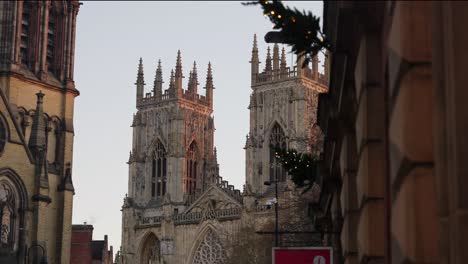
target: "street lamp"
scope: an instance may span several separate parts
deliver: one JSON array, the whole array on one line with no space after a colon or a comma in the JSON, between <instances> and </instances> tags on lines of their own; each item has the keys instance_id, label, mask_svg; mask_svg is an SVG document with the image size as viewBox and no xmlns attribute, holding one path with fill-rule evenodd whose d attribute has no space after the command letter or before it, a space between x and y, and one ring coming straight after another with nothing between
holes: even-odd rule
<instances>
[{"instance_id":1,"label":"street lamp","mask_svg":"<svg viewBox=\"0 0 468 264\"><path fill-rule=\"evenodd\" d=\"M32 248L37 247L41 249L42 251L42 255L41 259L40 264L48 264L47 258L46 255L46 251L44 247L39 244L36 244L32 245L27 251L27 253L28 263L30 259L29 258L30 253L31 249L34 249Z\"/></svg>"},{"instance_id":2,"label":"street lamp","mask_svg":"<svg viewBox=\"0 0 468 264\"><path fill-rule=\"evenodd\" d=\"M273 182L275 185L275 202L274 200L275 206L275 246L277 247L279 246L279 242L278 235L279 237L278 218L278 176L277 174L279 165L280 165L275 158L273 163L271 163L271 167L274 168L275 174L274 180ZM265 180L264 185L269 186L273 183Z\"/></svg>"}]
</instances>

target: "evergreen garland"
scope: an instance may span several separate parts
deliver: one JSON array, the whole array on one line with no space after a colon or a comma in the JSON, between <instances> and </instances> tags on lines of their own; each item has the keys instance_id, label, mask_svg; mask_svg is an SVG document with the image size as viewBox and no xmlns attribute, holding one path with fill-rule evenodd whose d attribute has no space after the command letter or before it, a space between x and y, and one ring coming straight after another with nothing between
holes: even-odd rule
<instances>
[{"instance_id":1,"label":"evergreen garland","mask_svg":"<svg viewBox=\"0 0 468 264\"><path fill-rule=\"evenodd\" d=\"M270 1L266 0L260 0L258 1L242 3L244 5L261 5L263 10L264 16L268 16L270 20L274 25L273 29L279 29L283 39L283 43L291 45L294 53L299 56L304 55L304 65L307 65L317 53L323 49L330 49L330 44L320 28L320 18L316 17L309 11L300 11L296 8L292 9L284 6L280 0L274 0Z\"/></svg>"},{"instance_id":2,"label":"evergreen garland","mask_svg":"<svg viewBox=\"0 0 468 264\"><path fill-rule=\"evenodd\" d=\"M299 153L293 149L289 149L275 148L274 146L270 146L274 148L276 158L283 167L291 177L291 180L299 187L307 187L306 191L310 188L315 181L318 176L318 160L314 158L311 154L305 153Z\"/></svg>"}]
</instances>

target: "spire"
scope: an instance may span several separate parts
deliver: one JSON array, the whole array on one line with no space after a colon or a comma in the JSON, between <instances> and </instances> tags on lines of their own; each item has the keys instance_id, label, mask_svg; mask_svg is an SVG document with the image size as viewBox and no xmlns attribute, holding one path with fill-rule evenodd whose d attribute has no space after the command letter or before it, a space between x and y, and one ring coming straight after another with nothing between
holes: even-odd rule
<instances>
[{"instance_id":1,"label":"spire","mask_svg":"<svg viewBox=\"0 0 468 264\"><path fill-rule=\"evenodd\" d=\"M192 75L192 70L190 70L189 75L187 87L188 91L192 91L192 82L193 84Z\"/></svg>"},{"instance_id":2,"label":"spire","mask_svg":"<svg viewBox=\"0 0 468 264\"><path fill-rule=\"evenodd\" d=\"M183 90L182 89L182 77L183 79L182 69L181 54L180 50L178 50L176 63L175 72L175 86L177 91Z\"/></svg>"},{"instance_id":3,"label":"spire","mask_svg":"<svg viewBox=\"0 0 468 264\"><path fill-rule=\"evenodd\" d=\"M286 60L286 56L284 47L283 46L281 56L281 60L280 67L281 77L285 77L286 73L287 75L286 70L287 65Z\"/></svg>"},{"instance_id":4,"label":"spire","mask_svg":"<svg viewBox=\"0 0 468 264\"><path fill-rule=\"evenodd\" d=\"M137 77L137 81L135 82L140 83L144 83L144 79L143 62L142 57L140 57L139 61Z\"/></svg>"},{"instance_id":5,"label":"spire","mask_svg":"<svg viewBox=\"0 0 468 264\"><path fill-rule=\"evenodd\" d=\"M271 72L272 70L272 62L270 50L270 47L268 47L267 50L267 55L265 65L265 72Z\"/></svg>"},{"instance_id":6,"label":"spire","mask_svg":"<svg viewBox=\"0 0 468 264\"><path fill-rule=\"evenodd\" d=\"M277 43L275 43L273 49L273 74L276 80L277 79L279 78L280 63L279 60L279 47Z\"/></svg>"},{"instance_id":7,"label":"spire","mask_svg":"<svg viewBox=\"0 0 468 264\"><path fill-rule=\"evenodd\" d=\"M259 63L260 65L259 58L257 45L257 41L256 34L254 34L253 46L252 51L252 55L250 63L251 63L251 84L254 84L256 80L256 78L259 72Z\"/></svg>"},{"instance_id":8,"label":"spire","mask_svg":"<svg viewBox=\"0 0 468 264\"><path fill-rule=\"evenodd\" d=\"M191 90L194 94L197 94L198 92L198 80L197 71L196 62L194 61L192 73L192 77Z\"/></svg>"},{"instance_id":9,"label":"spire","mask_svg":"<svg viewBox=\"0 0 468 264\"><path fill-rule=\"evenodd\" d=\"M214 90L213 81L211 64L209 61L207 72L206 83L205 87L206 91L206 95L205 96L208 101L211 108L212 108L213 104L213 88Z\"/></svg>"},{"instance_id":10,"label":"spire","mask_svg":"<svg viewBox=\"0 0 468 264\"><path fill-rule=\"evenodd\" d=\"M46 145L46 125L43 114L43 99L44 95L41 90L39 93L36 93L37 99L37 103L32 125L30 138L29 141L29 148L34 152L38 152L45 149Z\"/></svg>"},{"instance_id":11,"label":"spire","mask_svg":"<svg viewBox=\"0 0 468 264\"><path fill-rule=\"evenodd\" d=\"M143 62L141 57L140 56L139 62L137 75L137 79L135 84L136 86L137 91L136 94L136 100L138 106L139 101L143 98L144 88L145 83L144 82Z\"/></svg>"},{"instance_id":12,"label":"spire","mask_svg":"<svg viewBox=\"0 0 468 264\"><path fill-rule=\"evenodd\" d=\"M253 46L252 51L251 63L258 62L259 60L258 55L257 38L256 34L254 34Z\"/></svg>"},{"instance_id":13,"label":"spire","mask_svg":"<svg viewBox=\"0 0 468 264\"><path fill-rule=\"evenodd\" d=\"M172 93L175 88L175 80L174 71L172 68L170 78L169 89Z\"/></svg>"},{"instance_id":14,"label":"spire","mask_svg":"<svg viewBox=\"0 0 468 264\"><path fill-rule=\"evenodd\" d=\"M160 97L162 94L162 87L163 81L162 72L161 61L159 58L155 78L153 92L155 97Z\"/></svg>"}]
</instances>

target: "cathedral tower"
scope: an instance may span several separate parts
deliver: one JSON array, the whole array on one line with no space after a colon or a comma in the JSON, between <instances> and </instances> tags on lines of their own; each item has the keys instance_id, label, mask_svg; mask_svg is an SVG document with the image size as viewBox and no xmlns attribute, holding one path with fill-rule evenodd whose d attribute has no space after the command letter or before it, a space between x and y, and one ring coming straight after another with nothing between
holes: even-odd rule
<instances>
[{"instance_id":1,"label":"cathedral tower","mask_svg":"<svg viewBox=\"0 0 468 264\"><path fill-rule=\"evenodd\" d=\"M168 89L162 91L162 67L159 61L156 72L153 93L147 93L143 94L145 85L142 58L139 62L136 85L137 95L136 104L137 110L132 124L133 130L133 145L129 161L130 171L128 196L138 203L146 205L150 202L160 202L167 195L169 200L175 202L182 202L185 196L201 192L213 176L210 172L210 168L214 166L214 151L213 140L214 124L212 114L213 86L211 68L211 64L208 64L208 73L206 79L206 95L197 94L198 84L196 62L190 73L187 89L183 89L182 84L183 74L181 53L178 51L174 73L171 76Z\"/></svg>"},{"instance_id":2,"label":"cathedral tower","mask_svg":"<svg viewBox=\"0 0 468 264\"><path fill-rule=\"evenodd\" d=\"M47 259L48 263L69 263L74 188L72 182L74 100L79 93L74 84L74 58L76 19L80 3L76 0L66 1L0 1L0 143L0 208L1 221L0 256L0 263L23 263L26 257ZM45 256L38 248L45 249Z\"/></svg>"},{"instance_id":3,"label":"cathedral tower","mask_svg":"<svg viewBox=\"0 0 468 264\"><path fill-rule=\"evenodd\" d=\"M316 114L318 94L327 90L327 86L324 76L318 72L318 59L314 57L312 69L308 67L302 68L302 59L298 60L296 65L287 66L285 51L283 47L280 57L279 47L276 43L273 47L273 56L268 46L264 71L259 73L259 63L256 35L254 38L251 62L251 93L249 106L250 114L250 128L245 145L246 155L246 187L248 191L257 194L262 194L268 189L264 185L264 181L273 181L277 179L281 182L286 181L286 174L280 166L275 161L272 146L295 149L299 152L311 151L309 146L314 143L318 131L316 125Z\"/></svg>"},{"instance_id":4,"label":"cathedral tower","mask_svg":"<svg viewBox=\"0 0 468 264\"><path fill-rule=\"evenodd\" d=\"M151 249L155 243L161 243L161 239L172 241L176 239L175 226L186 221L186 211L200 195L216 185L226 189L234 195L235 189L222 180L218 173L218 167L214 145L213 92L214 88L211 63L208 64L204 95L198 94L198 75L196 62L193 62L185 90L183 86L183 72L181 51L178 51L175 66L171 71L168 88L163 90L163 66L158 62L152 93L144 93L145 88L143 60L139 60L136 85L136 112L132 121L133 141L129 161L129 173L128 194L124 200L122 212L122 251L128 253L123 256L130 259L130 252L139 252L139 259L131 260L131 263L148 263L148 259L154 259ZM139 229L143 234L153 230L157 236L153 240L140 237L134 232L135 228ZM175 223L161 220L167 216L172 219L178 219ZM169 256L165 258L184 258L182 251L179 247L180 256ZM150 244L139 249L136 243L142 242ZM240 198L240 192L236 191L235 195Z\"/></svg>"}]
</instances>

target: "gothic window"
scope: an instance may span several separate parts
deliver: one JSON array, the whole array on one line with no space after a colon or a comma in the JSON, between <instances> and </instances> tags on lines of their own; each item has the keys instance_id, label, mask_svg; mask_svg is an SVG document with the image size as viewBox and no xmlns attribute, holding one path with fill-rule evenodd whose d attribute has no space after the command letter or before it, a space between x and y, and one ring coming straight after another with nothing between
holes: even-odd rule
<instances>
[{"instance_id":1,"label":"gothic window","mask_svg":"<svg viewBox=\"0 0 468 264\"><path fill-rule=\"evenodd\" d=\"M16 214L17 210L17 198L14 190L10 184L6 181L0 181L0 250L15 250L14 246L16 242L17 216Z\"/></svg>"},{"instance_id":2,"label":"gothic window","mask_svg":"<svg viewBox=\"0 0 468 264\"><path fill-rule=\"evenodd\" d=\"M20 49L21 63L25 65L28 65L29 49L31 30L32 7L30 2L23 1L23 9L21 25L21 38Z\"/></svg>"},{"instance_id":3,"label":"gothic window","mask_svg":"<svg viewBox=\"0 0 468 264\"><path fill-rule=\"evenodd\" d=\"M6 128L1 119L0 121L0 156L3 151L6 144L7 136L6 132Z\"/></svg>"},{"instance_id":4,"label":"gothic window","mask_svg":"<svg viewBox=\"0 0 468 264\"><path fill-rule=\"evenodd\" d=\"M198 171L197 151L197 147L195 142L192 142L190 145L186 155L186 173L184 179L184 190L186 193L193 194L197 189L197 181L199 170Z\"/></svg>"},{"instance_id":5,"label":"gothic window","mask_svg":"<svg viewBox=\"0 0 468 264\"><path fill-rule=\"evenodd\" d=\"M57 17L54 10L50 8L48 24L47 39L46 61L47 65L48 71L53 73L55 64L54 63L56 35Z\"/></svg>"},{"instance_id":6,"label":"gothic window","mask_svg":"<svg viewBox=\"0 0 468 264\"><path fill-rule=\"evenodd\" d=\"M276 161L274 148L286 148L286 139L283 130L276 122L271 131L270 136L270 156L269 154L270 162L270 181L273 182L276 180L281 181L286 181L286 173L283 167Z\"/></svg>"},{"instance_id":7,"label":"gothic window","mask_svg":"<svg viewBox=\"0 0 468 264\"><path fill-rule=\"evenodd\" d=\"M199 245L195 254L192 264L221 264L225 263L225 251L223 246L219 238L214 231L210 229L206 234L204 238Z\"/></svg>"},{"instance_id":8,"label":"gothic window","mask_svg":"<svg viewBox=\"0 0 468 264\"><path fill-rule=\"evenodd\" d=\"M153 156L152 165L151 189L151 197L159 197L164 196L166 191L167 169L167 159L166 152L164 147L160 141L158 141L155 148Z\"/></svg>"}]
</instances>

